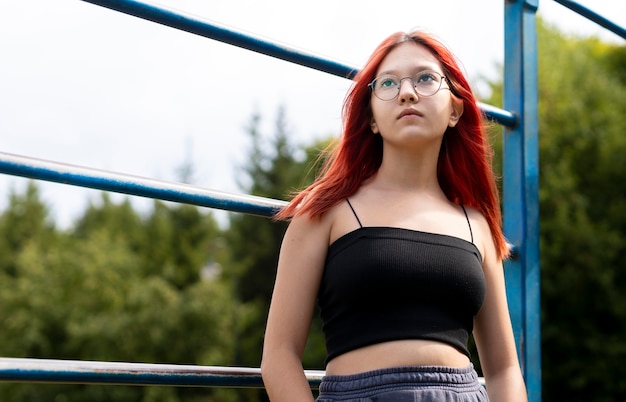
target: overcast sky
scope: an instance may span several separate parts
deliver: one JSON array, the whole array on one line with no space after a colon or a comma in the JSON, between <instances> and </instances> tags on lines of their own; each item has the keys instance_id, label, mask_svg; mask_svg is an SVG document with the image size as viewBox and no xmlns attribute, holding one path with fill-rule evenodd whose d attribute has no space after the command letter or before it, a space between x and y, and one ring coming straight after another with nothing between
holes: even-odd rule
<instances>
[{"instance_id":1,"label":"overcast sky","mask_svg":"<svg viewBox=\"0 0 626 402\"><path fill-rule=\"evenodd\" d=\"M190 159L195 168L194 185L237 193L235 169L245 163L247 134L245 128L254 112L262 114L264 131L271 135L278 107L285 106L290 131L299 144L339 134L341 105L350 81L76 0L0 0L0 151L171 181L177 180L177 168ZM353 0L304 2L283 0L210 1L202 0L161 0L154 2L209 21L333 59L360 68L376 45L392 32L423 28L437 35L459 56L471 81L478 83L481 76L496 77L503 58L503 0L439 0L381 1ZM99 199L99 191L41 182L42 195L60 226L67 226L83 211L89 200ZM566 31L598 36L620 44L625 42L551 0L540 0L540 14ZM626 27L626 2L621 0L583 0L580 3ZM26 180L0 174L0 209L5 207L9 188L23 188ZM140 205L150 205L151 201L132 198Z\"/></svg>"}]
</instances>

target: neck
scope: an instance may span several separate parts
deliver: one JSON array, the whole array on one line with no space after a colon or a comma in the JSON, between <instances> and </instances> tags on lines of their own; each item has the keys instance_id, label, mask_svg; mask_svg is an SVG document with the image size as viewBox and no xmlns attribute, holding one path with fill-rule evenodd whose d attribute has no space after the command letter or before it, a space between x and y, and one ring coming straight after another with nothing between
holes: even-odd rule
<instances>
[{"instance_id":1,"label":"neck","mask_svg":"<svg viewBox=\"0 0 626 402\"><path fill-rule=\"evenodd\" d=\"M438 182L437 175L438 152L428 151L421 151L396 149L388 150L383 155L383 159L380 167L373 181L380 187L388 190L405 191L421 191L441 193L441 189Z\"/></svg>"}]
</instances>

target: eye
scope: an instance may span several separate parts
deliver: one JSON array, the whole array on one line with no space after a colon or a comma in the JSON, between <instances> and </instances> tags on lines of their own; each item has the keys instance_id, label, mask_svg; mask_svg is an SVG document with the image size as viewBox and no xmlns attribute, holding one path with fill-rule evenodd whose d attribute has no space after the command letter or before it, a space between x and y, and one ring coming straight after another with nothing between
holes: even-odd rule
<instances>
[{"instance_id":1,"label":"eye","mask_svg":"<svg viewBox=\"0 0 626 402\"><path fill-rule=\"evenodd\" d=\"M424 84L428 84L437 83L441 80L441 76L435 72L433 71L426 71L422 73L419 73L415 78L415 82Z\"/></svg>"},{"instance_id":2,"label":"eye","mask_svg":"<svg viewBox=\"0 0 626 402\"><path fill-rule=\"evenodd\" d=\"M423 72L418 74L415 78L415 82L419 84L420 82L421 84L438 83L440 80L440 76L436 73L435 72L427 71L428 72Z\"/></svg>"},{"instance_id":3,"label":"eye","mask_svg":"<svg viewBox=\"0 0 626 402\"><path fill-rule=\"evenodd\" d=\"M376 87L383 89L394 88L398 86L398 81L400 80L396 77L394 76L380 76L376 81Z\"/></svg>"}]
</instances>

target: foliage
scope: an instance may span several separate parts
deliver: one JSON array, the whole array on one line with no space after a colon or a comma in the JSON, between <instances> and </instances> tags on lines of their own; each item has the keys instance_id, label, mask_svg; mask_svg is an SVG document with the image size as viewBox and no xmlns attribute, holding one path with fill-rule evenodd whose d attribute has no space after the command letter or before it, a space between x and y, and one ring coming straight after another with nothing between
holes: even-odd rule
<instances>
[{"instance_id":1,"label":"foliage","mask_svg":"<svg viewBox=\"0 0 626 402\"><path fill-rule=\"evenodd\" d=\"M44 230L30 230L13 242L9 267L0 273L3 286L0 296L0 327L3 335L0 356L31 357L58 359L228 365L232 360L233 311L230 290L215 278L199 279L204 264L211 261L209 244L217 239L217 227L210 215L202 214L197 208L183 205L171 208L156 202L153 214L145 221L140 218L127 200L116 205L104 194L100 206L90 206L73 230L67 233L55 232L54 243L42 211L43 205L37 198L36 186L31 183L25 196L13 194L9 208L1 216L0 233L12 232L6 227L17 216L29 217L17 223ZM190 401L203 395L205 401L221 391L191 389L81 385L1 384L0 393L14 401L30 400L99 401ZM153 258L155 233L160 247L170 254L162 259ZM161 232L154 231L155 220L160 222Z\"/></svg>"},{"instance_id":2,"label":"foliage","mask_svg":"<svg viewBox=\"0 0 626 402\"><path fill-rule=\"evenodd\" d=\"M232 252L232 279L239 300L246 308L249 313L246 321L241 323L237 337L237 364L257 367L260 363L266 318L276 273L279 251L286 224L266 218L247 215L233 215L230 221L230 229L227 237L228 247ZM322 144L314 145L305 152L299 151L291 141L286 122L284 108L279 108L273 137L269 138L260 132L261 117L253 114L248 129L251 145L246 165L241 168L246 174L242 181L250 184L240 184L245 193L281 200L285 199L295 188L311 182L313 171L312 166ZM304 364L318 368L322 368L325 351L319 332L319 323L315 322L313 326L318 332L312 332ZM246 395L244 401L254 401L265 397L263 392L250 391Z\"/></svg>"},{"instance_id":3,"label":"foliage","mask_svg":"<svg viewBox=\"0 0 626 402\"><path fill-rule=\"evenodd\" d=\"M623 189L626 178L626 112L626 82L624 72L626 61L626 47L607 44L595 38L583 38L565 35L540 21L538 25L538 42L540 182L540 233L542 321L543 396L545 400L589 401L613 401L626 394L626 370L622 363L626 358L626 298L623 291L626 287L626 272L621 258L626 250L626 196ZM501 82L493 82L494 95L489 103L498 104L502 86Z\"/></svg>"},{"instance_id":4,"label":"foliage","mask_svg":"<svg viewBox=\"0 0 626 402\"><path fill-rule=\"evenodd\" d=\"M16 254L30 243L36 241L43 247L52 247L55 240L54 226L50 221L48 208L40 199L39 189L33 182L29 182L24 195L20 195L13 188L9 194L9 205L7 209L0 217L0 273L12 276L16 274Z\"/></svg>"}]
</instances>

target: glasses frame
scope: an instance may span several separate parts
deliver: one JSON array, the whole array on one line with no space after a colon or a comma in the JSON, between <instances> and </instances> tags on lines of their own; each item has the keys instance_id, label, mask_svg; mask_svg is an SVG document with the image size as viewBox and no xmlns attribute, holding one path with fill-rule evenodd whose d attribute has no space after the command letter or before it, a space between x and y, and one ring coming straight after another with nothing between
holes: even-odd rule
<instances>
[{"instance_id":1,"label":"glasses frame","mask_svg":"<svg viewBox=\"0 0 626 402\"><path fill-rule=\"evenodd\" d=\"M398 77L392 74L389 74L382 76L377 77L373 80L367 85L372 93L379 99L383 101L390 101L394 100L399 96L402 85L403 80L407 79L411 80L413 89L418 96L423 97L429 97L433 96L438 93L442 89L451 89L448 87L442 87L444 81L448 82L447 77L440 73L431 70L420 72L412 76ZM395 77L399 79L396 94L392 97L388 99L381 98L377 93L375 89L375 85L378 80L387 76ZM440 77L439 87L431 94L427 95L422 94L418 91L416 81L417 77L422 75L425 73L431 73L436 75Z\"/></svg>"}]
</instances>

